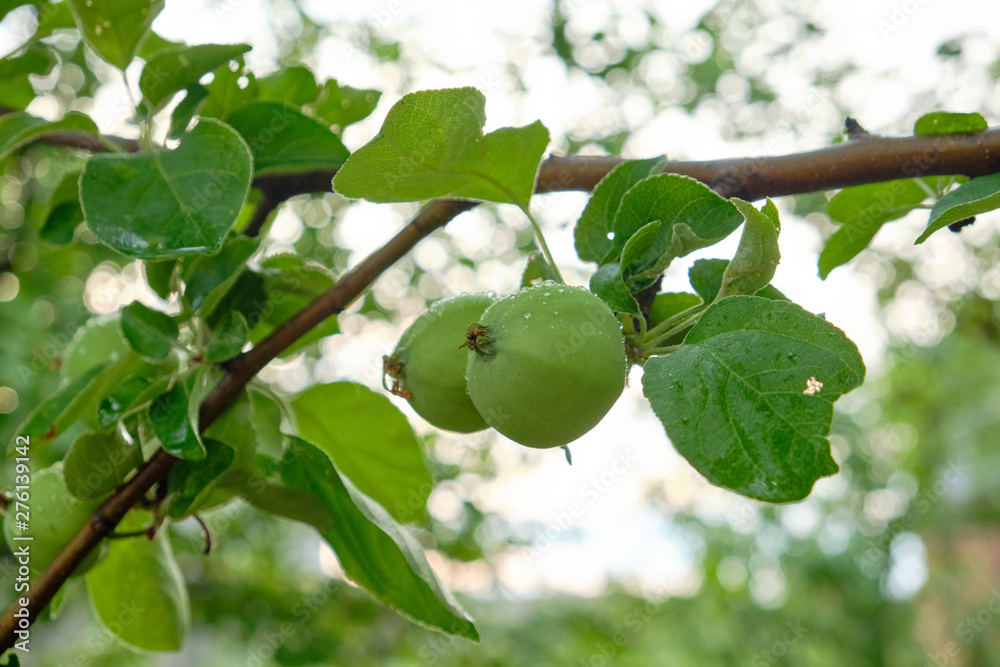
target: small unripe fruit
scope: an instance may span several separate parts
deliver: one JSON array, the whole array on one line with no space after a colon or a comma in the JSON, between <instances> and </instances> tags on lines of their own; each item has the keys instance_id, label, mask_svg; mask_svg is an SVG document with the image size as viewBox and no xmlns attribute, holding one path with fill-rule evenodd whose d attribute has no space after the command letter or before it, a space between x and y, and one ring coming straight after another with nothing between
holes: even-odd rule
<instances>
[{"instance_id":1,"label":"small unripe fruit","mask_svg":"<svg viewBox=\"0 0 1000 667\"><path fill-rule=\"evenodd\" d=\"M586 289L547 282L523 290L499 300L487 309L480 320L469 328L468 339L470 350L466 374L469 393L475 406L488 424L507 437L525 446L543 448L562 446L576 439L594 427L605 415L623 391L626 372L626 360L621 326L611 310L601 299Z\"/></svg>"},{"instance_id":2,"label":"small unripe fruit","mask_svg":"<svg viewBox=\"0 0 1000 667\"><path fill-rule=\"evenodd\" d=\"M444 430L467 433L486 429L487 424L476 410L466 390L466 351L462 349L468 325L479 320L488 306L493 303L493 297L481 294L464 294L454 298L436 302L405 331L392 355L384 358L384 370L393 380L392 393L405 397L417 413L433 425Z\"/></svg>"},{"instance_id":3,"label":"small unripe fruit","mask_svg":"<svg viewBox=\"0 0 1000 667\"><path fill-rule=\"evenodd\" d=\"M31 476L28 502L24 503L30 508L27 519L17 515L18 509L13 502L8 506L3 523L3 533L8 546L12 551L25 545L30 545L30 570L35 573L43 571L88 520L91 514L102 502L102 498L79 500L70 494L64 482L62 461L36 472ZM72 574L81 574L94 565L103 555L106 545L102 543ZM31 536L31 541L14 540L14 537ZM24 521L26 528L18 526L19 521Z\"/></svg>"}]
</instances>

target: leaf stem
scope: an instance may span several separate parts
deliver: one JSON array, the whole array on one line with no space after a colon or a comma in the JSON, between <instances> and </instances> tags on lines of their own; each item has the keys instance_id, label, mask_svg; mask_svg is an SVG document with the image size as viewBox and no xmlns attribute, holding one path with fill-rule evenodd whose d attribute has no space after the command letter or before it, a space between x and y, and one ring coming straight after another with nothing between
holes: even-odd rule
<instances>
[{"instance_id":1,"label":"leaf stem","mask_svg":"<svg viewBox=\"0 0 1000 667\"><path fill-rule=\"evenodd\" d=\"M531 224L537 241L545 259L551 268L559 283L565 283L565 282L553 258L545 239L540 225L530 212L527 205L521 208Z\"/></svg>"},{"instance_id":2,"label":"leaf stem","mask_svg":"<svg viewBox=\"0 0 1000 667\"><path fill-rule=\"evenodd\" d=\"M672 334L672 330L679 326L684 325L695 316L700 317L703 311L706 310L709 304L702 303L688 308L668 318L645 332L642 340L644 344L658 341L665 338L664 334Z\"/></svg>"}]
</instances>

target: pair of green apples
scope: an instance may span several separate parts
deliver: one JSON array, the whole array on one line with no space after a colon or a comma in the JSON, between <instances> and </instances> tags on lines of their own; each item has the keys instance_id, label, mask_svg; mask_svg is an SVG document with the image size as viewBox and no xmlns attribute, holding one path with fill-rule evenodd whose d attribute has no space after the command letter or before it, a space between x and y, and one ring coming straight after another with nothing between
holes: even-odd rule
<instances>
[{"instance_id":1,"label":"pair of green apples","mask_svg":"<svg viewBox=\"0 0 1000 667\"><path fill-rule=\"evenodd\" d=\"M435 303L405 331L392 355L384 358L385 372L393 379L392 392L406 398L418 414L439 429L467 433L491 427L518 443L535 449L563 446L592 429L610 409L623 391L627 367L622 329L612 310L597 296L585 289L547 281L499 299L484 294L467 294Z\"/></svg>"}]
</instances>

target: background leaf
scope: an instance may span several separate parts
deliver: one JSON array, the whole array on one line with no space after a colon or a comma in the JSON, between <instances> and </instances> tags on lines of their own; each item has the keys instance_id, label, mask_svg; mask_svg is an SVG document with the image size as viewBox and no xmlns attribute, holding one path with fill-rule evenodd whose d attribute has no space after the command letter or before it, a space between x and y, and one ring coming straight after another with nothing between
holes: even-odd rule
<instances>
[{"instance_id":1,"label":"background leaf","mask_svg":"<svg viewBox=\"0 0 1000 667\"><path fill-rule=\"evenodd\" d=\"M349 158L333 180L336 191L346 196L377 202L421 201L441 197L511 203L525 209L532 195L542 155L549 141L549 131L538 121L522 128L502 128L484 136L482 130L485 123L485 97L476 88L466 88L420 91L406 95L391 108L378 135Z\"/></svg>"},{"instance_id":2,"label":"background leaf","mask_svg":"<svg viewBox=\"0 0 1000 667\"><path fill-rule=\"evenodd\" d=\"M79 171L75 171L66 175L53 192L48 204L48 211L45 216L43 225L39 232L39 237L46 242L56 245L64 245L70 243L74 238L76 229L83 220L83 213L79 201Z\"/></svg>"},{"instance_id":3,"label":"background leaf","mask_svg":"<svg viewBox=\"0 0 1000 667\"><path fill-rule=\"evenodd\" d=\"M217 251L237 216L249 190L252 162L249 149L239 134L219 121L203 118L194 129L182 138L175 150L127 155L95 155L88 160L80 182L81 201L88 226L102 242L124 254L140 258L163 258Z\"/></svg>"},{"instance_id":4,"label":"background leaf","mask_svg":"<svg viewBox=\"0 0 1000 667\"><path fill-rule=\"evenodd\" d=\"M190 390L183 381L177 381L170 389L156 398L149 407L149 416L152 427L164 450L180 459L199 460L206 458L206 451L196 427L189 418L189 404L191 400Z\"/></svg>"},{"instance_id":5,"label":"background leaf","mask_svg":"<svg viewBox=\"0 0 1000 667\"><path fill-rule=\"evenodd\" d=\"M600 262L614 247L614 239L609 236L614 230L614 219L625 192L641 180L653 174L661 172L666 161L665 156L643 160L629 160L615 167L596 185L589 200L574 229L575 246L578 255L582 261Z\"/></svg>"},{"instance_id":6,"label":"background leaf","mask_svg":"<svg viewBox=\"0 0 1000 667\"><path fill-rule=\"evenodd\" d=\"M98 128L92 119L85 114L75 111L71 111L58 121L48 121L23 112L15 112L0 116L0 160L4 159L17 149L31 142L55 133L72 131L83 132L94 136L98 136Z\"/></svg>"},{"instance_id":7,"label":"background leaf","mask_svg":"<svg viewBox=\"0 0 1000 667\"><path fill-rule=\"evenodd\" d=\"M685 292L676 293L675 292L657 294L654 299L649 314L650 325L654 326L677 314L702 303L702 299L698 295Z\"/></svg>"},{"instance_id":8,"label":"background leaf","mask_svg":"<svg viewBox=\"0 0 1000 667\"><path fill-rule=\"evenodd\" d=\"M335 280L331 272L318 265L304 262L300 257L289 255L272 256L262 262L259 287L261 291L259 296L251 298L247 310L241 310L248 321L259 323L251 330L250 339L255 344L266 337L275 329L319 295L331 287ZM315 327L282 352L280 356L285 357L295 353L325 337L339 333L337 317L331 316ZM233 289L244 294L238 295L255 294L254 284L244 285L237 283ZM247 282L256 280L256 275Z\"/></svg>"},{"instance_id":9,"label":"background leaf","mask_svg":"<svg viewBox=\"0 0 1000 667\"><path fill-rule=\"evenodd\" d=\"M920 245L934 232L954 222L1000 208L1000 173L972 179L949 192L936 202L932 208L927 228L915 242Z\"/></svg>"},{"instance_id":10,"label":"background leaf","mask_svg":"<svg viewBox=\"0 0 1000 667\"><path fill-rule=\"evenodd\" d=\"M298 107L315 101L319 93L319 89L314 75L308 67L299 65L285 68L267 76L257 78L258 90L258 98L262 100L270 100L283 103L292 107Z\"/></svg>"},{"instance_id":11,"label":"background leaf","mask_svg":"<svg viewBox=\"0 0 1000 667\"><path fill-rule=\"evenodd\" d=\"M824 280L833 269L847 262L867 247L884 223L903 217L927 198L929 191L912 178L846 188L835 195L830 201L828 212L833 221L841 223L841 228L827 241L819 259L819 273Z\"/></svg>"},{"instance_id":12,"label":"background leaf","mask_svg":"<svg viewBox=\"0 0 1000 667\"><path fill-rule=\"evenodd\" d=\"M67 489L77 499L90 499L100 497L113 491L141 461L141 454L137 446L131 445L111 434L83 434L75 440L65 456L63 472Z\"/></svg>"},{"instance_id":13,"label":"background leaf","mask_svg":"<svg viewBox=\"0 0 1000 667\"><path fill-rule=\"evenodd\" d=\"M978 113L933 112L921 116L914 125L914 134L929 134L962 133L980 131L988 128L988 124L984 117Z\"/></svg>"},{"instance_id":14,"label":"background leaf","mask_svg":"<svg viewBox=\"0 0 1000 667\"><path fill-rule=\"evenodd\" d=\"M382 507L357 490L351 482L341 477L327 455L316 447L298 438L293 438L282 468L282 479L289 485L309 492L324 506L333 518L334 527L321 533L333 549L347 575L377 598L418 622L445 632L476 640L480 638L473 621L436 578L418 544Z\"/></svg>"},{"instance_id":15,"label":"background leaf","mask_svg":"<svg viewBox=\"0 0 1000 667\"><path fill-rule=\"evenodd\" d=\"M614 248L620 253L631 237L641 228L653 221L661 221L664 225L650 243L649 254L659 258L654 264L637 277L654 277L664 270L673 259L718 242L730 234L744 221L734 205L703 184L691 178L674 174L660 174L640 181L625 193L615 218L614 229Z\"/></svg>"},{"instance_id":16,"label":"background leaf","mask_svg":"<svg viewBox=\"0 0 1000 667\"><path fill-rule=\"evenodd\" d=\"M26 49L19 57L0 59L0 106L12 109L24 109L35 99L36 94L28 75L44 75L51 71L57 61L56 57L47 49L36 47Z\"/></svg>"},{"instance_id":17,"label":"background leaf","mask_svg":"<svg viewBox=\"0 0 1000 667\"><path fill-rule=\"evenodd\" d=\"M192 46L183 46L160 51L149 59L140 76L139 87L145 98L153 109L159 108L177 92L190 88L198 84L202 76L250 51L252 47L247 44L203 44Z\"/></svg>"},{"instance_id":18,"label":"background leaf","mask_svg":"<svg viewBox=\"0 0 1000 667\"><path fill-rule=\"evenodd\" d=\"M209 317L220 300L237 280L246 267L246 262L257 249L260 239L243 236L234 236L226 241L220 251L213 255L201 255L194 259L187 268L183 276L185 285L183 297L193 310L199 311L202 317Z\"/></svg>"},{"instance_id":19,"label":"background leaf","mask_svg":"<svg viewBox=\"0 0 1000 667\"><path fill-rule=\"evenodd\" d=\"M639 311L638 303L629 291L622 279L620 265L615 261L601 266L590 279L589 286L592 291L608 304L611 309L617 312L638 315Z\"/></svg>"},{"instance_id":20,"label":"background leaf","mask_svg":"<svg viewBox=\"0 0 1000 667\"><path fill-rule=\"evenodd\" d=\"M737 199L731 200L745 217L744 229L735 256L727 265L717 299L740 294L753 295L768 285L773 277L780 259L778 240L779 229L773 219L747 202Z\"/></svg>"},{"instance_id":21,"label":"background leaf","mask_svg":"<svg viewBox=\"0 0 1000 667\"><path fill-rule=\"evenodd\" d=\"M255 174L286 173L339 168L348 157L349 153L337 136L321 123L282 103L265 101L251 103L237 109L227 117L226 121L244 137L253 153Z\"/></svg>"},{"instance_id":22,"label":"background leaf","mask_svg":"<svg viewBox=\"0 0 1000 667\"><path fill-rule=\"evenodd\" d=\"M249 329L247 321L239 311L233 311L226 314L213 333L213 337L206 349L205 357L208 362L220 362L228 360L240 353L249 339Z\"/></svg>"},{"instance_id":23,"label":"background leaf","mask_svg":"<svg viewBox=\"0 0 1000 667\"><path fill-rule=\"evenodd\" d=\"M168 533L164 528L153 541L142 538L112 540L107 556L85 576L95 613L108 631L132 647L152 651L173 651L180 648L190 623L190 611L187 590L173 554ZM133 509L116 529L124 532L144 529L153 522L152 513Z\"/></svg>"},{"instance_id":24,"label":"background leaf","mask_svg":"<svg viewBox=\"0 0 1000 667\"><path fill-rule=\"evenodd\" d=\"M299 434L329 454L339 468L364 493L385 507L393 517L400 521L424 521L426 517L426 501L433 487L433 480L426 467L420 446L407 419L386 396L350 381L313 386L292 402L298 425Z\"/></svg>"},{"instance_id":25,"label":"background leaf","mask_svg":"<svg viewBox=\"0 0 1000 667\"><path fill-rule=\"evenodd\" d=\"M121 318L122 331L134 350L140 354L154 360L164 360L174 348L180 331L175 321L167 314L150 309L140 302L135 301L122 309Z\"/></svg>"},{"instance_id":26,"label":"background leaf","mask_svg":"<svg viewBox=\"0 0 1000 667\"><path fill-rule=\"evenodd\" d=\"M348 126L365 118L373 112L377 105L382 93L376 90L368 89L358 89L347 86L342 86L335 80L330 79L324 83L318 98L312 108L317 118L333 128L339 134Z\"/></svg>"},{"instance_id":27,"label":"background leaf","mask_svg":"<svg viewBox=\"0 0 1000 667\"><path fill-rule=\"evenodd\" d=\"M18 433L29 437L40 444L61 435L61 429L56 427L58 422L74 422L79 412L79 407L86 402L89 393L98 381L100 375L111 363L106 362L97 365L80 374L67 383L60 389L35 407L18 429Z\"/></svg>"},{"instance_id":28,"label":"background leaf","mask_svg":"<svg viewBox=\"0 0 1000 667\"><path fill-rule=\"evenodd\" d=\"M104 59L119 69L124 71L131 62L141 41L145 38L153 21L164 7L164 0L67 0L77 24L88 44Z\"/></svg>"},{"instance_id":29,"label":"background leaf","mask_svg":"<svg viewBox=\"0 0 1000 667\"><path fill-rule=\"evenodd\" d=\"M205 437L203 441L207 453L204 459L196 461L178 461L171 470L168 482L168 487L171 493L169 498L168 515L173 519L179 519L187 515L190 508L196 504L196 500L211 487L212 483L230 467L234 460L235 451L224 443Z\"/></svg>"},{"instance_id":30,"label":"background leaf","mask_svg":"<svg viewBox=\"0 0 1000 667\"><path fill-rule=\"evenodd\" d=\"M666 356L649 358L644 367L643 390L676 449L709 481L752 498L773 502L788 502L805 498L818 478L838 472L827 439L836 398L862 384L865 368L855 345L836 327L791 303L750 296L733 296L713 304L686 337L684 347Z\"/></svg>"}]
</instances>

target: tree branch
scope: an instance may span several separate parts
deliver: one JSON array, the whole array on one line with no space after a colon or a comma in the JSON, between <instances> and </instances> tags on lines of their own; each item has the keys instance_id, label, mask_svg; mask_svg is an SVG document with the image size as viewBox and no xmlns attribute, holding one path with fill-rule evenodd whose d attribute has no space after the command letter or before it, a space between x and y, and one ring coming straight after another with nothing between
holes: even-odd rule
<instances>
[{"instance_id":1,"label":"tree branch","mask_svg":"<svg viewBox=\"0 0 1000 667\"><path fill-rule=\"evenodd\" d=\"M799 154L704 161L668 161L664 171L688 175L709 185L724 196L737 196L747 200L813 192L911 177L960 174L972 177L1000 172L1000 128L962 135L929 135L900 138L869 137ZM405 228L252 350L232 360L225 375L200 406L200 427L203 431L230 405L249 381L285 348L329 316L337 314L360 296L383 272L429 234L477 203L456 201L435 201L427 205ZM165 480L175 459L161 449L107 500L32 585L28 608L32 622L82 561L156 483ZM589 190L623 159L611 157L553 156L544 161L539 174L537 192ZM333 171L320 171L303 174L260 176L253 183L264 192L270 210L295 194L329 192ZM11 647L15 641L16 603L0 618L0 652ZM46 142L97 151L105 149L103 143L83 141L78 134L50 135ZM138 147L127 140L115 141L129 151Z\"/></svg>"}]
</instances>

